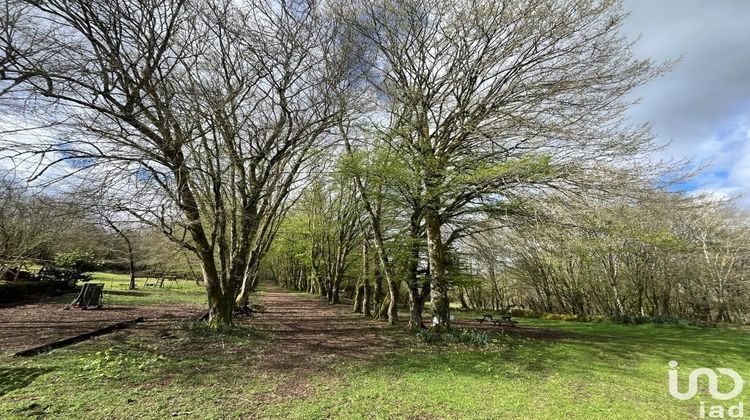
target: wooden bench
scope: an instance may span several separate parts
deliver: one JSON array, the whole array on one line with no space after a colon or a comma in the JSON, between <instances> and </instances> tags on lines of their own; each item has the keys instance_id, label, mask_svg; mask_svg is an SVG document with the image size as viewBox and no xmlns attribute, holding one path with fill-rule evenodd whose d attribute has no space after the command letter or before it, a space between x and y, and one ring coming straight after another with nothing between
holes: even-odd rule
<instances>
[{"instance_id":1,"label":"wooden bench","mask_svg":"<svg viewBox=\"0 0 750 420\"><path fill-rule=\"evenodd\" d=\"M492 322L496 326L502 326L503 324L507 324L513 327L516 327L517 321L513 320L511 315L503 315L498 319L494 319L491 314L484 314L482 318L477 318L477 320L481 324L486 321Z\"/></svg>"}]
</instances>

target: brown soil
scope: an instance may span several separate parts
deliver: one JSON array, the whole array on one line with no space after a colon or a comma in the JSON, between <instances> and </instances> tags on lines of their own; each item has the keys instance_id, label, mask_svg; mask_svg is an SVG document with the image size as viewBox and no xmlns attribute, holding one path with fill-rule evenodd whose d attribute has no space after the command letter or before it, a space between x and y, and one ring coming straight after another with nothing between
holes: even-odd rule
<instances>
[{"instance_id":1,"label":"brown soil","mask_svg":"<svg viewBox=\"0 0 750 420\"><path fill-rule=\"evenodd\" d=\"M159 305L137 306L108 305L101 309L85 310L72 309L63 311L64 304L52 301L39 302L0 308L0 354L7 354L98 329L116 323L142 317L146 319L146 324L153 324L166 321L196 317L200 314L202 307L197 305ZM76 294L71 294L69 301L74 298Z\"/></svg>"},{"instance_id":2,"label":"brown soil","mask_svg":"<svg viewBox=\"0 0 750 420\"><path fill-rule=\"evenodd\" d=\"M253 356L260 368L281 373L296 370L318 370L330 366L329 362L341 359L372 360L387 351L396 348L406 335L397 333L384 322L368 319L352 313L350 305L331 305L314 296L288 292L268 283L260 294L260 302L264 309L247 318L237 318L238 323L248 325L271 334L274 343ZM98 310L64 310L60 302L73 300L73 293L68 300L64 297L10 307L0 307L0 354L8 354L139 317L144 317L147 322L130 327L131 333L154 331L167 336L176 321L198 318L204 309L200 305L180 304L134 306L110 305ZM510 334L543 339L557 339L567 336L565 332L520 326L495 326L489 323L480 324L473 320L455 320L452 325L458 329L479 329L489 331L502 331ZM398 331L403 332L409 315L401 312ZM429 322L428 313L424 321Z\"/></svg>"}]
</instances>

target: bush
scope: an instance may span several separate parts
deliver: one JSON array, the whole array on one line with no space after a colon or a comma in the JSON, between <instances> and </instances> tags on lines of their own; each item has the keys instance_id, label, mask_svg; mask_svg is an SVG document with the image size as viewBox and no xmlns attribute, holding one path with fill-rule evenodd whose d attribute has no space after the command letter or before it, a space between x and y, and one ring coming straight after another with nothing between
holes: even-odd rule
<instances>
[{"instance_id":1,"label":"bush","mask_svg":"<svg viewBox=\"0 0 750 420\"><path fill-rule=\"evenodd\" d=\"M75 252L58 254L51 265L45 266L39 274L41 280L62 282L74 287L78 281L87 281L91 280L91 276L87 272L98 269L93 254L80 252Z\"/></svg>"},{"instance_id":2,"label":"bush","mask_svg":"<svg viewBox=\"0 0 750 420\"><path fill-rule=\"evenodd\" d=\"M540 314L530 310L518 308L514 308L509 311L510 315L514 317L536 318L540 318Z\"/></svg>"},{"instance_id":3,"label":"bush","mask_svg":"<svg viewBox=\"0 0 750 420\"><path fill-rule=\"evenodd\" d=\"M41 280L43 281L3 283L0 283L0 303L12 303L17 302L25 298L29 295L36 294L48 294L58 292L68 291L73 288L68 283L51 280Z\"/></svg>"},{"instance_id":4,"label":"bush","mask_svg":"<svg viewBox=\"0 0 750 420\"><path fill-rule=\"evenodd\" d=\"M629 315L617 316L596 315L553 313L544 312L540 313L522 309L512 309L509 313L513 316L518 317L533 318L546 320L565 321L590 322L602 323L603 322L611 322L625 324L634 324L638 325L649 324L671 324L678 325L682 324L691 325L702 325L697 321L685 320L671 316L633 316Z\"/></svg>"},{"instance_id":5,"label":"bush","mask_svg":"<svg viewBox=\"0 0 750 420\"><path fill-rule=\"evenodd\" d=\"M571 321L581 321L581 317L579 315L569 314L546 313L541 315L541 319L548 320Z\"/></svg>"}]
</instances>

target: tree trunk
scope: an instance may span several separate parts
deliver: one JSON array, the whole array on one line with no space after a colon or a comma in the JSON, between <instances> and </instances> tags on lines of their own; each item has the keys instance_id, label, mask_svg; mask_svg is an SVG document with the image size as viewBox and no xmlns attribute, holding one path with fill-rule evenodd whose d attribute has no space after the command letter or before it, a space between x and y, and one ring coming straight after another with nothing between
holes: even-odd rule
<instances>
[{"instance_id":1,"label":"tree trunk","mask_svg":"<svg viewBox=\"0 0 750 420\"><path fill-rule=\"evenodd\" d=\"M424 305L424 300L416 282L409 284L409 301L410 309L409 328L415 330L419 330L424 328L423 318L422 314Z\"/></svg>"},{"instance_id":2,"label":"tree trunk","mask_svg":"<svg viewBox=\"0 0 750 420\"><path fill-rule=\"evenodd\" d=\"M363 237L362 258L362 285L361 287L362 291L361 312L366 317L371 317L371 312L370 308L371 300L370 274L369 259L369 243L366 233Z\"/></svg>"},{"instance_id":3,"label":"tree trunk","mask_svg":"<svg viewBox=\"0 0 750 420\"><path fill-rule=\"evenodd\" d=\"M244 274L241 288L235 301L236 308L240 309L242 311L248 310L249 306L249 296L257 283L257 266L255 261L252 261L247 267Z\"/></svg>"},{"instance_id":4,"label":"tree trunk","mask_svg":"<svg viewBox=\"0 0 750 420\"><path fill-rule=\"evenodd\" d=\"M388 311L388 322L391 326L396 324L398 316L397 308L398 286L392 275L390 263L385 247L381 225L380 214L380 210L373 207L365 187L358 172L354 172L354 178L358 189L362 198L362 203L368 215L372 231L373 239L381 269L381 273L385 278L389 285L389 290L391 301ZM347 152L351 157L353 153L346 131L340 121L339 128L344 140Z\"/></svg>"},{"instance_id":5,"label":"tree trunk","mask_svg":"<svg viewBox=\"0 0 750 420\"><path fill-rule=\"evenodd\" d=\"M419 287L418 270L420 253L421 233L420 225L422 219L421 209L413 212L410 221L410 244L409 242L410 251L408 265L408 278L407 282L409 291L409 298L410 316L408 325L410 329L418 330L424 328L423 319L424 296L420 292Z\"/></svg>"},{"instance_id":6,"label":"tree trunk","mask_svg":"<svg viewBox=\"0 0 750 420\"><path fill-rule=\"evenodd\" d=\"M392 280L388 282L389 286L389 290L390 300L387 313L388 317L388 325L396 325L398 318L398 307L399 289L399 285L397 281Z\"/></svg>"},{"instance_id":7,"label":"tree trunk","mask_svg":"<svg viewBox=\"0 0 750 420\"><path fill-rule=\"evenodd\" d=\"M363 313L363 306L364 298L365 290L364 292L365 286L360 283L356 289L353 307L353 313L359 313L359 314Z\"/></svg>"},{"instance_id":8,"label":"tree trunk","mask_svg":"<svg viewBox=\"0 0 750 420\"><path fill-rule=\"evenodd\" d=\"M427 233L428 253L428 257L430 266L431 298L432 313L433 317L432 322L433 328L438 331L447 331L450 327L449 310L448 287L445 271L445 258L441 234L441 226L437 209L433 208L427 208L425 212L425 220Z\"/></svg>"},{"instance_id":9,"label":"tree trunk","mask_svg":"<svg viewBox=\"0 0 750 420\"><path fill-rule=\"evenodd\" d=\"M379 270L376 269L374 292L374 307L376 311L376 318L379 318L380 313L379 309L383 303L385 296L383 290L382 277L380 274Z\"/></svg>"},{"instance_id":10,"label":"tree trunk","mask_svg":"<svg viewBox=\"0 0 750 420\"><path fill-rule=\"evenodd\" d=\"M466 299L463 287L459 291L459 298L461 306L461 309L467 310L471 308L470 307L466 300Z\"/></svg>"},{"instance_id":11,"label":"tree trunk","mask_svg":"<svg viewBox=\"0 0 750 420\"><path fill-rule=\"evenodd\" d=\"M366 317L372 317L371 304L372 287L368 284L365 284L364 289L364 295L362 305L363 315Z\"/></svg>"},{"instance_id":12,"label":"tree trunk","mask_svg":"<svg viewBox=\"0 0 750 420\"><path fill-rule=\"evenodd\" d=\"M104 219L109 226L120 236L121 236L126 243L128 253L129 269L129 274L130 276L128 290L135 290L137 286L136 284L135 271L135 266L133 249L132 244L129 237L124 231L117 227L115 223L111 219L104 215Z\"/></svg>"},{"instance_id":13,"label":"tree trunk","mask_svg":"<svg viewBox=\"0 0 750 420\"><path fill-rule=\"evenodd\" d=\"M340 302L340 279L338 279L338 274L337 277L333 282L333 285L330 302L333 304L339 304Z\"/></svg>"},{"instance_id":14,"label":"tree trunk","mask_svg":"<svg viewBox=\"0 0 750 420\"><path fill-rule=\"evenodd\" d=\"M214 270L212 279L212 273L204 269L204 282L206 286L208 298L208 322L213 327L225 326L232 325L233 313L235 305L234 293L224 293L218 285L219 281L218 276Z\"/></svg>"},{"instance_id":15,"label":"tree trunk","mask_svg":"<svg viewBox=\"0 0 750 420\"><path fill-rule=\"evenodd\" d=\"M129 271L130 277L128 290L135 290L136 288L135 266L133 248L129 238L125 238L127 246L128 251L129 265Z\"/></svg>"},{"instance_id":16,"label":"tree trunk","mask_svg":"<svg viewBox=\"0 0 750 420\"><path fill-rule=\"evenodd\" d=\"M388 309L390 305L390 294L386 294L383 299L379 307L378 308L376 319L379 320L387 319L388 315Z\"/></svg>"}]
</instances>

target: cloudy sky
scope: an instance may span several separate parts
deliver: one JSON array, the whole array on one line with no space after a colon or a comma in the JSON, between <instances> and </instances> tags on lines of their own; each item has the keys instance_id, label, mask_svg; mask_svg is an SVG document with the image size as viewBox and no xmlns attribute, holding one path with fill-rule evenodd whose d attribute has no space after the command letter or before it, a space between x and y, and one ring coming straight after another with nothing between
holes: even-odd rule
<instances>
[{"instance_id":1,"label":"cloudy sky","mask_svg":"<svg viewBox=\"0 0 750 420\"><path fill-rule=\"evenodd\" d=\"M635 121L650 122L660 143L670 145L659 154L664 158L690 158L697 166L708 165L701 175L681 187L687 190L706 191L725 196L741 195L740 200L744 207L750 208L750 0L624 0L624 7L631 13L624 27L629 37L641 36L634 52L639 56L665 60L683 57L670 73L640 88L637 93L643 100L630 112Z\"/></svg>"},{"instance_id":2,"label":"cloudy sky","mask_svg":"<svg viewBox=\"0 0 750 420\"><path fill-rule=\"evenodd\" d=\"M634 50L639 57L652 57L659 61L682 58L668 74L645 85L635 92L642 102L632 109L631 115L635 122L650 122L659 142L668 146L656 155L661 159L691 159L695 167L706 167L693 181L677 186L681 190L710 193L726 197L738 197L744 207L750 209L750 0L624 0L624 7L630 14L625 23L624 29L630 38L641 37Z\"/></svg>"}]
</instances>

